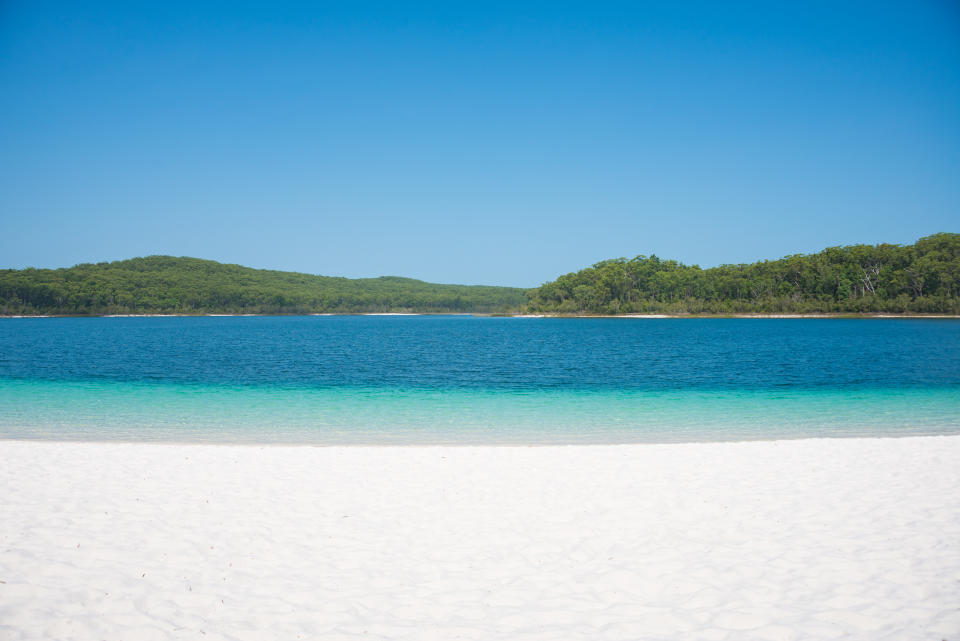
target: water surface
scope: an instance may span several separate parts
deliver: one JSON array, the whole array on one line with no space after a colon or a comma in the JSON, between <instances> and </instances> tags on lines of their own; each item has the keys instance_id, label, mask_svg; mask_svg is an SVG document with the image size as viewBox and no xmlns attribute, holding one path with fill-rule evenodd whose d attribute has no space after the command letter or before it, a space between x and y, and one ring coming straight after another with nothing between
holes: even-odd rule
<instances>
[{"instance_id":1,"label":"water surface","mask_svg":"<svg viewBox=\"0 0 960 641\"><path fill-rule=\"evenodd\" d=\"M56 318L0 320L0 438L291 443L594 443L699 441L839 436L960 433L960 321L925 319L527 319L456 316L299 317Z\"/></svg>"}]
</instances>

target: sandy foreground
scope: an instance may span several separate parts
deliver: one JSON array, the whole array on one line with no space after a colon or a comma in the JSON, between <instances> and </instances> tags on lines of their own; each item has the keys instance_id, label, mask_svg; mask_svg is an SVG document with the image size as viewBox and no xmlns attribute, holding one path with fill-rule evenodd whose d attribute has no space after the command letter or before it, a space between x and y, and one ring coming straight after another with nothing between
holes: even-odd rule
<instances>
[{"instance_id":1,"label":"sandy foreground","mask_svg":"<svg viewBox=\"0 0 960 641\"><path fill-rule=\"evenodd\" d=\"M960 639L960 436L664 445L524 447L284 447L18 442L0 440L0 639L534 639L583 640L696 639Z\"/></svg>"}]
</instances>

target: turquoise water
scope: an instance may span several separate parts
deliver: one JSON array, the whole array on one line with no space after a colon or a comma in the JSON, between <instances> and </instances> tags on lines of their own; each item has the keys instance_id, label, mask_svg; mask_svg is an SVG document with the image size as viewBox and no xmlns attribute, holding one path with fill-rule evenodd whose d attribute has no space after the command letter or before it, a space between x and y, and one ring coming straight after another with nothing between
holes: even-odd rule
<instances>
[{"instance_id":1,"label":"turquoise water","mask_svg":"<svg viewBox=\"0 0 960 641\"><path fill-rule=\"evenodd\" d=\"M713 392L581 391L511 392L489 390L357 389L289 389L94 382L6 381L0 387L0 437L94 440L138 440L219 442L363 444L392 443L597 443L701 441L900 434L959 433L958 410L960 394L954 389L842 391L717 391Z\"/></svg>"},{"instance_id":2,"label":"turquoise water","mask_svg":"<svg viewBox=\"0 0 960 641\"><path fill-rule=\"evenodd\" d=\"M0 438L201 442L341 444L490 443L592 443L661 442L960 433L960 323L950 321L521 319L452 317L278 317L272 318L10 319L0 322Z\"/></svg>"}]
</instances>

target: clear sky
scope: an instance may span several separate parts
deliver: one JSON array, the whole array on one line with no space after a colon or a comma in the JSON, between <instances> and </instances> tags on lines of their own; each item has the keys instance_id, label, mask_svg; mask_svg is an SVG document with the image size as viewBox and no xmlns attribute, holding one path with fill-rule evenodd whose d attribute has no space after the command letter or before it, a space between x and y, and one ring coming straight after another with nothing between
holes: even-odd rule
<instances>
[{"instance_id":1,"label":"clear sky","mask_svg":"<svg viewBox=\"0 0 960 641\"><path fill-rule=\"evenodd\" d=\"M0 267L57 267L153 254L187 255L253 266L353 277L399 275L434 281L533 286L606 258L652 253L705 267L817 251L824 247L863 242L909 243L937 231L960 232L960 7L956 2L491 2L332 3L156 2L41 2L10 0L0 3Z\"/></svg>"}]
</instances>

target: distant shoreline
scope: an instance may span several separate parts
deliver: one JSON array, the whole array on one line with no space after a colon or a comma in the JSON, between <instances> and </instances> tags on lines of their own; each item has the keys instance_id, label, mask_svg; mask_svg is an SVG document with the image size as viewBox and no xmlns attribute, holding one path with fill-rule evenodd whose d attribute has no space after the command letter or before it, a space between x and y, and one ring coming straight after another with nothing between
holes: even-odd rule
<instances>
[{"instance_id":1,"label":"distant shoreline","mask_svg":"<svg viewBox=\"0 0 960 641\"><path fill-rule=\"evenodd\" d=\"M851 319L858 318L862 319L879 318L886 319L909 318L941 318L958 319L960 315L930 314L892 314L870 313L856 314L848 313L812 314L779 314L757 313L737 313L735 314L632 314L610 315L574 315L546 314L514 315L518 318L601 318L624 319L712 319L728 318L749 319L798 319L807 318L840 319L844 318Z\"/></svg>"},{"instance_id":2,"label":"distant shoreline","mask_svg":"<svg viewBox=\"0 0 960 641\"><path fill-rule=\"evenodd\" d=\"M960 319L960 315L939 314L839 313L780 314L770 313L694 314L630 314L608 315L572 314L510 314L454 312L328 312L326 313L207 313L187 314L183 313L163 314L82 314L60 315L0 315L0 319L49 318L174 318L197 317L283 317L310 316L461 316L523 318L531 319L540 318L558 318L571 319L582 318L605 319L639 319L643 320L656 319Z\"/></svg>"}]
</instances>

